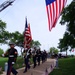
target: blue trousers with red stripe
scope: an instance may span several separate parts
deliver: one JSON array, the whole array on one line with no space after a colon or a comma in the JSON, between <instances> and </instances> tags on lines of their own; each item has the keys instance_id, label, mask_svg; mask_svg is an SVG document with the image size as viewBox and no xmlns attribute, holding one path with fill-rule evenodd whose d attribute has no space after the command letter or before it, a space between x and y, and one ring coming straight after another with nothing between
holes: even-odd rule
<instances>
[{"instance_id":1,"label":"blue trousers with red stripe","mask_svg":"<svg viewBox=\"0 0 75 75\"><path fill-rule=\"evenodd\" d=\"M11 75L11 72L15 75L18 73L14 68L11 61L8 61L8 64L7 75Z\"/></svg>"}]
</instances>

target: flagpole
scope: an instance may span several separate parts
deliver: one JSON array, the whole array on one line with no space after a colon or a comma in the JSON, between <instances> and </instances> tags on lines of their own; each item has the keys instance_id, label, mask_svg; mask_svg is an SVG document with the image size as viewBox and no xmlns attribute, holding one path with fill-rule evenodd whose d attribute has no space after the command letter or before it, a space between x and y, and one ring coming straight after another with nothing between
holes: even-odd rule
<instances>
[{"instance_id":1,"label":"flagpole","mask_svg":"<svg viewBox=\"0 0 75 75\"><path fill-rule=\"evenodd\" d=\"M25 41L24 46L25 51L26 49L26 41L25 32L26 28L26 24L25 22L25 26L24 35L24 43ZM27 23L27 17L26 15L25 20Z\"/></svg>"}]
</instances>

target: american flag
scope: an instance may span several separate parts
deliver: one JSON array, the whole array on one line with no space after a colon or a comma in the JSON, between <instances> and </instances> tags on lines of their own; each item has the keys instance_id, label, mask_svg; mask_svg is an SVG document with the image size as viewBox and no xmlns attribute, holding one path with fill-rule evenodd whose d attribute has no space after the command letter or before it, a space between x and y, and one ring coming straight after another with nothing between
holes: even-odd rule
<instances>
[{"instance_id":1,"label":"american flag","mask_svg":"<svg viewBox=\"0 0 75 75\"><path fill-rule=\"evenodd\" d=\"M30 48L30 44L32 40L31 32L30 28L30 24L27 24L27 19L26 17L26 21L24 34L24 48Z\"/></svg>"},{"instance_id":2,"label":"american flag","mask_svg":"<svg viewBox=\"0 0 75 75\"><path fill-rule=\"evenodd\" d=\"M48 18L49 29L51 32L51 29L55 27L59 17L67 1L68 0L45 0L46 2L46 7Z\"/></svg>"}]
</instances>

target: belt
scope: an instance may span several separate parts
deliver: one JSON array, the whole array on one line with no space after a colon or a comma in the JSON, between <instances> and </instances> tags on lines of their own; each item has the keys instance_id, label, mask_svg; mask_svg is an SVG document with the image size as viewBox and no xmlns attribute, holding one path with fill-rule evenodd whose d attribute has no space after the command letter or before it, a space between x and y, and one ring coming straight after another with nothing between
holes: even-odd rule
<instances>
[{"instance_id":1,"label":"belt","mask_svg":"<svg viewBox=\"0 0 75 75\"><path fill-rule=\"evenodd\" d=\"M12 64L15 64L15 62L12 62Z\"/></svg>"},{"instance_id":2,"label":"belt","mask_svg":"<svg viewBox=\"0 0 75 75\"><path fill-rule=\"evenodd\" d=\"M14 55L10 55L9 57L14 57Z\"/></svg>"}]
</instances>

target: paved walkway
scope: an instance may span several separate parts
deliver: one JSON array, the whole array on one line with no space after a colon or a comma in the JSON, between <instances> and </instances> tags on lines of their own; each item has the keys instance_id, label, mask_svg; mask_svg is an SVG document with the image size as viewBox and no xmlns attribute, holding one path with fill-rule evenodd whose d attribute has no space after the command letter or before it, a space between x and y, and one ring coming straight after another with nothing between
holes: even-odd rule
<instances>
[{"instance_id":1,"label":"paved walkway","mask_svg":"<svg viewBox=\"0 0 75 75\"><path fill-rule=\"evenodd\" d=\"M18 70L18 75L45 75L45 73L49 73L54 69L55 65L55 59L46 59L48 60L39 66L35 66L37 67L33 69L32 67L33 67L32 65L31 68L25 73L23 73L24 69L25 68L18 69L17 72ZM1 75L7 75L5 73Z\"/></svg>"}]
</instances>

